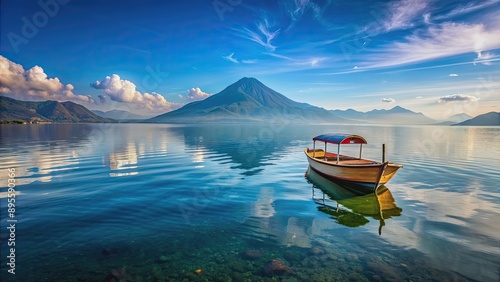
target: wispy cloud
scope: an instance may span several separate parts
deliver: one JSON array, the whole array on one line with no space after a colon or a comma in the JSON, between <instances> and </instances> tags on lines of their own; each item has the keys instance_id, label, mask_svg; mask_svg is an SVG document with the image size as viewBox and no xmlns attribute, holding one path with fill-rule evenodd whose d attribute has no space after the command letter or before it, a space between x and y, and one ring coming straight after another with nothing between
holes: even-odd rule
<instances>
[{"instance_id":1,"label":"wispy cloud","mask_svg":"<svg viewBox=\"0 0 500 282\"><path fill-rule=\"evenodd\" d=\"M258 62L258 60L254 59L245 59L241 61L242 63L247 64L254 64Z\"/></svg>"},{"instance_id":2,"label":"wispy cloud","mask_svg":"<svg viewBox=\"0 0 500 282\"><path fill-rule=\"evenodd\" d=\"M366 34L370 36L374 36L392 31L408 29L413 27L420 22L430 22L430 16L427 12L429 4L429 0L397 0L387 3L383 9L377 10L372 10L370 13L375 20L368 25L361 29L359 33Z\"/></svg>"},{"instance_id":3,"label":"wispy cloud","mask_svg":"<svg viewBox=\"0 0 500 282\"><path fill-rule=\"evenodd\" d=\"M423 19L424 23L429 24L433 23L432 22L430 18L431 16L431 14L430 13L426 13L423 15Z\"/></svg>"},{"instance_id":4,"label":"wispy cloud","mask_svg":"<svg viewBox=\"0 0 500 282\"><path fill-rule=\"evenodd\" d=\"M488 0L481 3L473 2L471 2L465 5L461 5L457 7L448 13L446 14L435 17L435 19L439 20L448 19L453 17L462 15L479 10L500 2L500 0Z\"/></svg>"},{"instance_id":5,"label":"wispy cloud","mask_svg":"<svg viewBox=\"0 0 500 282\"><path fill-rule=\"evenodd\" d=\"M284 59L283 61L273 62L273 66L271 67L267 64L255 64L255 67L252 67L252 72L256 75L261 76L265 75L280 74L305 71L316 69L329 68L331 64L324 63L331 59L328 57L300 57L296 58L282 57L280 56L276 58Z\"/></svg>"},{"instance_id":6,"label":"wispy cloud","mask_svg":"<svg viewBox=\"0 0 500 282\"><path fill-rule=\"evenodd\" d=\"M304 65L308 66L315 67L319 66L319 64L328 59L325 57L312 57L310 58L298 59L294 59L294 65Z\"/></svg>"},{"instance_id":7,"label":"wispy cloud","mask_svg":"<svg viewBox=\"0 0 500 282\"><path fill-rule=\"evenodd\" d=\"M325 18L323 15L324 11L331 5L332 1L330 0L327 1L322 5L310 0L297 0L295 1L282 1L285 10L289 17L291 21L290 25L286 28L289 30L294 27L297 22L305 15L310 11L314 19L318 22L330 30L336 27Z\"/></svg>"},{"instance_id":8,"label":"wispy cloud","mask_svg":"<svg viewBox=\"0 0 500 282\"><path fill-rule=\"evenodd\" d=\"M478 64L479 63L485 65L491 65L495 58L494 54L493 54L490 52L477 51L477 57L478 58L474 59L474 65Z\"/></svg>"},{"instance_id":9,"label":"wispy cloud","mask_svg":"<svg viewBox=\"0 0 500 282\"><path fill-rule=\"evenodd\" d=\"M232 53L231 54L226 56L222 56L222 58L226 59L228 61L235 63L239 63L239 61L235 58L234 57L234 52Z\"/></svg>"},{"instance_id":10,"label":"wispy cloud","mask_svg":"<svg viewBox=\"0 0 500 282\"><path fill-rule=\"evenodd\" d=\"M36 101L43 100L72 101L80 103L95 103L96 101L89 95L78 95L73 92L74 88L73 84L62 84L58 78L49 78L41 66L35 66L27 70L24 69L22 65L15 63L0 55L0 95L8 95L18 99Z\"/></svg>"},{"instance_id":11,"label":"wispy cloud","mask_svg":"<svg viewBox=\"0 0 500 282\"><path fill-rule=\"evenodd\" d=\"M500 28L500 24L497 23L497 27L486 28L483 24L469 24L445 23L440 25L430 27L423 32L417 32L412 35L407 37L402 41L396 42L383 46L370 55L363 67L368 68L378 68L396 66L409 64L473 52L482 56L482 51L500 48L500 36L497 35ZM491 57L486 58L491 60Z\"/></svg>"},{"instance_id":12,"label":"wispy cloud","mask_svg":"<svg viewBox=\"0 0 500 282\"><path fill-rule=\"evenodd\" d=\"M277 29L272 32L268 20L264 18L261 22L257 23L257 32L244 27L240 29L236 29L240 34L244 38L248 39L264 47L268 50L273 51L276 49L272 42L278 35L281 29Z\"/></svg>"},{"instance_id":13,"label":"wispy cloud","mask_svg":"<svg viewBox=\"0 0 500 282\"><path fill-rule=\"evenodd\" d=\"M479 98L471 95L455 94L453 95L449 95L439 98L440 99L436 102L439 103L458 102L474 102L479 100Z\"/></svg>"},{"instance_id":14,"label":"wispy cloud","mask_svg":"<svg viewBox=\"0 0 500 282\"><path fill-rule=\"evenodd\" d=\"M458 77L458 74L453 73L448 75L451 77Z\"/></svg>"},{"instance_id":15,"label":"wispy cloud","mask_svg":"<svg viewBox=\"0 0 500 282\"><path fill-rule=\"evenodd\" d=\"M279 54L275 53L266 53L266 54L276 58L286 60L289 66L303 66L316 67L320 65L320 63L329 59L329 57L324 56L326 57L312 56L314 57L306 56L300 56L296 57L296 58Z\"/></svg>"},{"instance_id":16,"label":"wispy cloud","mask_svg":"<svg viewBox=\"0 0 500 282\"><path fill-rule=\"evenodd\" d=\"M396 100L392 98L382 98L381 101L385 103L394 103Z\"/></svg>"},{"instance_id":17,"label":"wispy cloud","mask_svg":"<svg viewBox=\"0 0 500 282\"><path fill-rule=\"evenodd\" d=\"M273 57L274 57L283 59L293 61L294 59L288 56L283 55L276 53L264 53Z\"/></svg>"},{"instance_id":18,"label":"wispy cloud","mask_svg":"<svg viewBox=\"0 0 500 282\"><path fill-rule=\"evenodd\" d=\"M430 1L424 0L401 0L399 1L394 1L389 3L387 8L388 10L388 16L381 22L386 31L396 30L409 28L415 25L414 21L421 18L423 13L427 7Z\"/></svg>"},{"instance_id":19,"label":"wispy cloud","mask_svg":"<svg viewBox=\"0 0 500 282\"><path fill-rule=\"evenodd\" d=\"M413 71L424 70L440 68L444 68L452 66L456 66L469 65L472 63L469 61L465 61L467 62L449 63L443 64L439 64L421 67L408 68L402 69L384 71L383 73L394 73L409 72ZM494 58L489 61L491 62L500 61L500 58ZM360 69L360 71L367 71L371 69L369 69Z\"/></svg>"},{"instance_id":20,"label":"wispy cloud","mask_svg":"<svg viewBox=\"0 0 500 282\"><path fill-rule=\"evenodd\" d=\"M167 101L162 95L154 92L150 93L142 93L136 90L136 85L130 81L121 79L119 75L115 74L110 76L106 76L103 80L97 81L91 84L93 88L101 90L113 101L132 104L138 109L145 109L154 112L163 112L172 110L181 106L181 105Z\"/></svg>"},{"instance_id":21,"label":"wispy cloud","mask_svg":"<svg viewBox=\"0 0 500 282\"><path fill-rule=\"evenodd\" d=\"M238 59L234 57L234 52L226 56L223 55L222 58L224 58L226 60L237 64L241 62L241 63L246 64L253 64L257 63L257 60L255 59L246 59L238 60Z\"/></svg>"},{"instance_id":22,"label":"wispy cloud","mask_svg":"<svg viewBox=\"0 0 500 282\"><path fill-rule=\"evenodd\" d=\"M487 82L480 79L464 80L457 81L453 79L450 80L444 81L439 80L423 84L414 85L408 88L408 82L394 83L392 89L374 89L368 92L361 94L351 95L351 97L358 97L362 98L375 97L391 97L400 101L410 97L417 97L419 96L429 98L435 102L440 97L445 95L443 94L440 95L436 93L446 93L446 95L451 95L451 93L460 93L463 95L471 95L481 97L485 96L485 93L481 91L478 92L478 87L483 87L484 82L484 88L493 91L500 88L500 80L489 79Z\"/></svg>"}]
</instances>

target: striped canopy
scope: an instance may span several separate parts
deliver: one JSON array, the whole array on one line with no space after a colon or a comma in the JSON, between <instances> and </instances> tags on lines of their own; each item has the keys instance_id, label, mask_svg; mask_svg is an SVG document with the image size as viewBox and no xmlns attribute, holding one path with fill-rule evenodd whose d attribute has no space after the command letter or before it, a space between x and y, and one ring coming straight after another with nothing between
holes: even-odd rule
<instances>
[{"instance_id":1,"label":"striped canopy","mask_svg":"<svg viewBox=\"0 0 500 282\"><path fill-rule=\"evenodd\" d=\"M336 133L327 133L329 134L325 134L319 135L313 138L314 141L320 141L335 144L367 144L366 140L361 136L357 135L346 134Z\"/></svg>"}]
</instances>

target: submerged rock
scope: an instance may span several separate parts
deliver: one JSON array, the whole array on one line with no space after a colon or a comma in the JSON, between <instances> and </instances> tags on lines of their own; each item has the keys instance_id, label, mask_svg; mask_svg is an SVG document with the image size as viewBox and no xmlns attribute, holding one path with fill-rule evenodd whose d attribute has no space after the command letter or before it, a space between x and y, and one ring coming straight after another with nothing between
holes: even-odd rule
<instances>
[{"instance_id":1,"label":"submerged rock","mask_svg":"<svg viewBox=\"0 0 500 282\"><path fill-rule=\"evenodd\" d=\"M292 269L287 266L281 261L277 259L273 259L273 260L264 266L263 273L268 276L279 275L288 275L293 273Z\"/></svg>"},{"instance_id":2,"label":"submerged rock","mask_svg":"<svg viewBox=\"0 0 500 282\"><path fill-rule=\"evenodd\" d=\"M118 250L116 248L106 247L101 250L101 254L106 257L107 256L108 256L118 253Z\"/></svg>"},{"instance_id":3,"label":"submerged rock","mask_svg":"<svg viewBox=\"0 0 500 282\"><path fill-rule=\"evenodd\" d=\"M161 255L163 256L160 256L158 260L160 263L164 263L170 261L170 258L167 256Z\"/></svg>"},{"instance_id":4,"label":"submerged rock","mask_svg":"<svg viewBox=\"0 0 500 282\"><path fill-rule=\"evenodd\" d=\"M123 268L118 268L112 269L108 275L107 280L109 282L118 282L131 281L132 279L132 277L126 274L126 270L125 267L121 267Z\"/></svg>"},{"instance_id":5,"label":"submerged rock","mask_svg":"<svg viewBox=\"0 0 500 282\"><path fill-rule=\"evenodd\" d=\"M386 263L381 260L371 260L373 261L368 261L366 264L367 268L372 271L377 275L380 277L384 277L383 281L400 281L401 279L400 275L397 270L393 267Z\"/></svg>"},{"instance_id":6,"label":"submerged rock","mask_svg":"<svg viewBox=\"0 0 500 282\"><path fill-rule=\"evenodd\" d=\"M314 247L310 249L310 254L316 256L318 256L324 254L324 252L321 248L315 247Z\"/></svg>"},{"instance_id":7,"label":"submerged rock","mask_svg":"<svg viewBox=\"0 0 500 282\"><path fill-rule=\"evenodd\" d=\"M258 250L248 250L242 254L242 257L245 259L252 260L256 260L262 257L262 253Z\"/></svg>"},{"instance_id":8,"label":"submerged rock","mask_svg":"<svg viewBox=\"0 0 500 282\"><path fill-rule=\"evenodd\" d=\"M301 250L287 250L283 255L284 258L289 262L294 262L298 263L302 262L307 255Z\"/></svg>"}]
</instances>

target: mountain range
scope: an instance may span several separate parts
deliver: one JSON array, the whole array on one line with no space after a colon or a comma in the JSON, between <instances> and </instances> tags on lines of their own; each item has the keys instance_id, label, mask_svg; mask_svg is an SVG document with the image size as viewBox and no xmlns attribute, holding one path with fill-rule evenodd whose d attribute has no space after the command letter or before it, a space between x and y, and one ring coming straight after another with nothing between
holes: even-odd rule
<instances>
[{"instance_id":1,"label":"mountain range","mask_svg":"<svg viewBox=\"0 0 500 282\"><path fill-rule=\"evenodd\" d=\"M454 125L471 126L500 126L500 112L491 112L480 115L479 115L471 119L462 122Z\"/></svg>"},{"instance_id":2,"label":"mountain range","mask_svg":"<svg viewBox=\"0 0 500 282\"><path fill-rule=\"evenodd\" d=\"M105 111L107 112L96 110L92 110L92 112L99 116L104 118L108 118L118 120L142 120L150 118L150 117L140 115L132 113L128 111L123 110L119 110L113 109L115 110Z\"/></svg>"},{"instance_id":3,"label":"mountain range","mask_svg":"<svg viewBox=\"0 0 500 282\"><path fill-rule=\"evenodd\" d=\"M0 96L0 121L11 121L15 120L27 122L71 122L96 123L117 122L112 119L103 118L95 114L83 106L72 102L64 102L50 101L36 102L22 101L10 98L4 96Z\"/></svg>"},{"instance_id":4,"label":"mountain range","mask_svg":"<svg viewBox=\"0 0 500 282\"><path fill-rule=\"evenodd\" d=\"M363 122L373 123L388 124L435 124L437 121L428 117L421 113L417 113L404 108L399 106L396 106L391 109L387 110L384 109L378 110L377 109L366 112L362 112L351 109L345 110L332 110L333 113L338 116L344 118L358 121Z\"/></svg>"},{"instance_id":5,"label":"mountain range","mask_svg":"<svg viewBox=\"0 0 500 282\"><path fill-rule=\"evenodd\" d=\"M139 121L153 123L224 123L284 121L298 123L387 124L401 124L480 125L500 125L500 114L493 112L473 118L466 114L459 114L451 117L445 121L439 122L419 113L397 106L387 110L373 110L366 112L357 111L352 109L344 110L329 110L308 104L294 101L266 86L255 78L242 78L220 92L200 101L191 102L176 110L151 118L120 110L102 111L91 111L81 105L71 102L59 102L55 101L33 102L15 100L4 96L0 96L0 122L16 121L35 122L118 122L135 122Z\"/></svg>"},{"instance_id":6,"label":"mountain range","mask_svg":"<svg viewBox=\"0 0 500 282\"><path fill-rule=\"evenodd\" d=\"M238 81L225 88L224 90L205 99L187 104L181 108L149 119L147 122L164 122L168 123L205 122L231 122L254 121L259 122L273 120L283 120L292 121L297 123L308 122L331 123L356 123L356 122L336 116L331 111L305 103L300 103L292 100L266 86L255 78L243 78Z\"/></svg>"},{"instance_id":7,"label":"mountain range","mask_svg":"<svg viewBox=\"0 0 500 282\"><path fill-rule=\"evenodd\" d=\"M309 123L313 122L326 123L352 123L413 124L434 124L438 122L420 113L416 113L401 107L397 106L389 110L374 110L367 112L362 112L351 109L345 110L328 110L305 103L300 103L292 100L266 86L255 78L242 78L220 92L209 97L204 100L190 103L181 108L147 120L149 122L183 123L196 122L215 122L266 121L276 119L286 120L296 123Z\"/></svg>"},{"instance_id":8,"label":"mountain range","mask_svg":"<svg viewBox=\"0 0 500 282\"><path fill-rule=\"evenodd\" d=\"M467 114L463 113L459 114L456 114L452 116L451 116L445 120L440 122L439 124L442 125L452 125L463 122L472 118L474 118L473 117Z\"/></svg>"}]
</instances>

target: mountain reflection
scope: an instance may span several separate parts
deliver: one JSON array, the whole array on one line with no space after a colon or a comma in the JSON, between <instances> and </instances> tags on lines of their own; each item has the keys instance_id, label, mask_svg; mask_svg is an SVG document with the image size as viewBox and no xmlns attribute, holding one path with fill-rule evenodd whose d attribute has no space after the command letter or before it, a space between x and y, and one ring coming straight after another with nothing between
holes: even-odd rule
<instances>
[{"instance_id":1,"label":"mountain reflection","mask_svg":"<svg viewBox=\"0 0 500 282\"><path fill-rule=\"evenodd\" d=\"M264 166L274 164L268 160L273 160L285 147L290 146L291 138L283 138L282 133L285 127L275 127L267 124L251 125L236 125L228 124L226 125L194 126L180 127L174 127L167 129L171 132L183 138L187 148L205 148L208 150L220 155L226 155L230 157L235 169L242 169L244 175L248 176L257 174L262 171ZM287 135L290 131L287 127Z\"/></svg>"}]
</instances>

